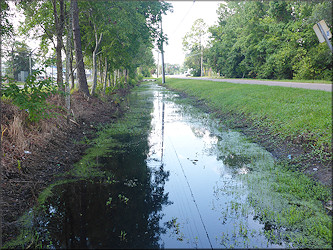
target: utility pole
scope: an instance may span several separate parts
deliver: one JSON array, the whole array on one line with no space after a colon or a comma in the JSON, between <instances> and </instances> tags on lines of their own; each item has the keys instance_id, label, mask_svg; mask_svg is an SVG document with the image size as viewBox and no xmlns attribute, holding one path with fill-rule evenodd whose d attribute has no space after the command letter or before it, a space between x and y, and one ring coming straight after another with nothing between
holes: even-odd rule
<instances>
[{"instance_id":1,"label":"utility pole","mask_svg":"<svg viewBox=\"0 0 333 250\"><path fill-rule=\"evenodd\" d=\"M158 52L157 63L157 79L159 76L159 51L156 52Z\"/></svg>"},{"instance_id":2,"label":"utility pole","mask_svg":"<svg viewBox=\"0 0 333 250\"><path fill-rule=\"evenodd\" d=\"M161 59L162 63L161 61L162 65L162 84L165 84L165 73L164 62L164 58L163 43L163 37L162 22L162 16L161 19L161 39L162 37L161 46Z\"/></svg>"},{"instance_id":3,"label":"utility pole","mask_svg":"<svg viewBox=\"0 0 333 250\"><path fill-rule=\"evenodd\" d=\"M200 35L200 42L201 56L200 62L201 66L201 78L203 75L203 55L202 40L202 35Z\"/></svg>"},{"instance_id":4,"label":"utility pole","mask_svg":"<svg viewBox=\"0 0 333 250\"><path fill-rule=\"evenodd\" d=\"M36 49L36 48L30 52L29 55L29 73L31 76L32 72L32 59L31 61L32 54Z\"/></svg>"},{"instance_id":5,"label":"utility pole","mask_svg":"<svg viewBox=\"0 0 333 250\"><path fill-rule=\"evenodd\" d=\"M14 51L12 46L12 51L11 56L12 54L12 69L13 79L15 79L14 70Z\"/></svg>"}]
</instances>

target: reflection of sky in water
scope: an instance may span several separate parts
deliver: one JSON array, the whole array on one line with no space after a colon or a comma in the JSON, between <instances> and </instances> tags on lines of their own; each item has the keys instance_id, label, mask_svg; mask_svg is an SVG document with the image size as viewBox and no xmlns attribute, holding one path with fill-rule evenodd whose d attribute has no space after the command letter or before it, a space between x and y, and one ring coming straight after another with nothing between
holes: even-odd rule
<instances>
[{"instance_id":1,"label":"reflection of sky in water","mask_svg":"<svg viewBox=\"0 0 333 250\"><path fill-rule=\"evenodd\" d=\"M151 115L151 129L148 139L145 133L134 136L126 126L122 135L115 134L118 141L114 146L116 150L102 151L97 157L99 168L110 171L111 175L96 181L78 181L57 186L52 190L54 194L45 205L46 214L35 219L50 233L50 238L56 248L98 248L121 247L155 248L159 247L172 248L212 248L282 247L278 245L269 244L263 232L264 225L253 219L253 211L248 202L249 191L244 178L248 176L260 166L270 166L273 162L270 155L255 144L249 143L237 132L226 130L219 131L216 120L188 105L174 104L179 97L156 85L145 85L141 91L130 96L132 109L127 112L143 113L142 118L128 123L137 126L148 123L146 115ZM106 133L105 137L112 136Z\"/></svg>"},{"instance_id":2,"label":"reflection of sky in water","mask_svg":"<svg viewBox=\"0 0 333 250\"><path fill-rule=\"evenodd\" d=\"M152 116L152 130L149 141L151 147L147 161L149 167L157 167L163 164L166 171L170 171L170 176L165 185L165 191L169 193L169 199L173 204L165 206L162 211L165 215L159 224L172 225L166 234L161 236L165 248L176 248L183 247L192 248L196 247L200 248L239 247L279 247L276 245L268 245L265 237L258 234L264 226L253 220L249 206L245 205L248 192L246 186L242 181L240 175L247 174L251 170L246 166L251 163L253 152L261 150L258 146L252 147L247 145L239 134L234 132L217 132L218 130L205 124L205 114L201 114L196 111L192 113L190 108L184 108L170 101L170 93L155 92L154 109ZM268 154L262 153L265 163ZM241 139L239 143L234 139ZM222 160L226 159L226 165ZM230 165L236 169L229 168Z\"/></svg>"}]
</instances>

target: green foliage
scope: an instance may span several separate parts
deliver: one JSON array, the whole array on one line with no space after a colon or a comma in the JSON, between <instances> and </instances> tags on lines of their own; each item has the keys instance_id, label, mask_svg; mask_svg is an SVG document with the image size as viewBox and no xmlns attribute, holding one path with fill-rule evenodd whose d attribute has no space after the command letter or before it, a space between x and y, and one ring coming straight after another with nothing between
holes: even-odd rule
<instances>
[{"instance_id":1,"label":"green foliage","mask_svg":"<svg viewBox=\"0 0 333 250\"><path fill-rule=\"evenodd\" d=\"M12 22L11 24L9 20L10 15L9 12L9 8L8 1L1 1L0 4L0 17L1 15L0 22L0 33L3 35L10 35L13 31L13 27Z\"/></svg>"},{"instance_id":2,"label":"green foliage","mask_svg":"<svg viewBox=\"0 0 333 250\"><path fill-rule=\"evenodd\" d=\"M29 54L31 50L30 49L26 43L24 42L13 41L11 47L12 47L14 52L8 52L9 56L8 55L8 60L4 63L7 67L6 74L8 75L12 75L15 80L18 80L18 75L21 71L25 71L28 72L29 70ZM31 64L32 62L31 67L35 66L34 65L34 61L32 59Z\"/></svg>"},{"instance_id":3,"label":"green foliage","mask_svg":"<svg viewBox=\"0 0 333 250\"><path fill-rule=\"evenodd\" d=\"M96 1L79 1L80 13L80 25L82 33L82 41L83 47L86 47L86 57L93 57L93 51L98 52L103 59L102 62L104 68L107 61L108 72L112 72L118 69L126 69L129 74L130 78L135 78L136 74L139 73L149 77L152 70L155 66L152 51L153 43L166 38L161 36L158 24L162 13L166 13L166 11L172 9L169 3L154 1L150 2L146 1L110 1L106 2ZM102 35L101 43L96 47L98 43L98 38ZM122 78L119 83L124 83ZM140 72L136 69L140 67ZM94 61L90 58L89 61Z\"/></svg>"},{"instance_id":4,"label":"green foliage","mask_svg":"<svg viewBox=\"0 0 333 250\"><path fill-rule=\"evenodd\" d=\"M182 73L181 68L182 67L178 64L175 64L165 63L165 73L169 75L175 75L183 73L184 71Z\"/></svg>"},{"instance_id":5,"label":"green foliage","mask_svg":"<svg viewBox=\"0 0 333 250\"><path fill-rule=\"evenodd\" d=\"M109 95L115 92L113 91L116 89L116 85L115 87L106 87L105 92L106 95Z\"/></svg>"},{"instance_id":6,"label":"green foliage","mask_svg":"<svg viewBox=\"0 0 333 250\"><path fill-rule=\"evenodd\" d=\"M47 54L49 50L49 45L53 39L52 36L56 33L54 16L52 2L50 1L20 1L17 5L18 10L23 12L25 19L23 24L19 28L20 35L24 35L29 37L36 38L36 37L40 38L40 48L44 54ZM56 1L58 9L59 8L58 3L60 1ZM68 4L66 0L64 4ZM42 27L42 29L39 28Z\"/></svg>"},{"instance_id":7,"label":"green foliage","mask_svg":"<svg viewBox=\"0 0 333 250\"><path fill-rule=\"evenodd\" d=\"M136 80L131 78L130 80L129 78L129 84L133 86L138 82Z\"/></svg>"},{"instance_id":8,"label":"green foliage","mask_svg":"<svg viewBox=\"0 0 333 250\"><path fill-rule=\"evenodd\" d=\"M97 80L96 92L99 93L97 92L101 93L103 90L103 83L102 83L98 81ZM97 94L95 93L94 93L95 95Z\"/></svg>"},{"instance_id":9,"label":"green foliage","mask_svg":"<svg viewBox=\"0 0 333 250\"><path fill-rule=\"evenodd\" d=\"M142 74L138 74L137 76L137 80L140 81L142 81L144 77Z\"/></svg>"},{"instance_id":10,"label":"green foliage","mask_svg":"<svg viewBox=\"0 0 333 250\"><path fill-rule=\"evenodd\" d=\"M161 34L159 24L162 14L166 14L167 11L172 10L172 4L161 1L78 1L80 30L85 63L91 64L96 58L101 59L100 65L106 72L110 73L118 69L126 69L129 73L131 78L135 78L136 71L139 66L145 75L149 76L155 66L152 51L151 51L155 44L166 40L166 36ZM54 38L57 34L55 21L58 17L54 16L55 12L53 6L53 1L19 1L18 8L22 11L25 16L25 20L20 29L21 34L29 34L29 36L41 38L40 48L42 52L47 53L51 42L55 44ZM65 21L67 24L69 15L70 1L64 1ZM54 1L58 16L60 12L60 1ZM67 29L65 29L63 35L66 35ZM99 68L99 72L103 71ZM93 90L95 92L95 84Z\"/></svg>"},{"instance_id":11,"label":"green foliage","mask_svg":"<svg viewBox=\"0 0 333 250\"><path fill-rule=\"evenodd\" d=\"M107 206L111 206L112 202L112 197L109 197L108 201L106 203Z\"/></svg>"},{"instance_id":12,"label":"green foliage","mask_svg":"<svg viewBox=\"0 0 333 250\"><path fill-rule=\"evenodd\" d=\"M185 66L190 69L193 69L192 74L195 76L200 76L201 74L201 56L205 55L207 54L202 51L204 51L205 45L204 41L206 40L207 32L207 26L205 22L200 18L195 21L192 26L190 31L186 33L184 37L183 38L182 45L183 43L183 49L188 53L185 60Z\"/></svg>"},{"instance_id":13,"label":"green foliage","mask_svg":"<svg viewBox=\"0 0 333 250\"><path fill-rule=\"evenodd\" d=\"M320 44L320 45L312 48L306 53L302 56L300 60L293 65L294 75L294 79L321 79L329 81L333 80L332 79L332 68L323 68L324 65L332 65L332 55L329 50L326 49L326 44Z\"/></svg>"},{"instance_id":14,"label":"green foliage","mask_svg":"<svg viewBox=\"0 0 333 250\"><path fill-rule=\"evenodd\" d=\"M2 93L2 95L8 98L11 98L13 103L18 106L22 110L26 110L28 113L28 119L32 122L37 122L42 119L51 117L50 109L54 107L46 102L46 101L49 96L58 92L54 86L49 79L37 80L37 76L43 72L38 70L29 75L23 87L20 87L13 82L10 82L8 86L4 86Z\"/></svg>"},{"instance_id":15,"label":"green foliage","mask_svg":"<svg viewBox=\"0 0 333 250\"><path fill-rule=\"evenodd\" d=\"M315 23L323 19L328 23L329 28L332 29L332 14L328 10L332 9L332 1L317 2L313 1L296 2L288 1L276 1L262 2L254 1L236 2L232 1L225 4L221 4L218 11L219 15L219 24L210 28L212 40L208 54L210 67L223 76L235 78L243 77L250 78L285 79L318 79L331 80L332 74L332 55L326 44L320 44L312 28Z\"/></svg>"}]
</instances>

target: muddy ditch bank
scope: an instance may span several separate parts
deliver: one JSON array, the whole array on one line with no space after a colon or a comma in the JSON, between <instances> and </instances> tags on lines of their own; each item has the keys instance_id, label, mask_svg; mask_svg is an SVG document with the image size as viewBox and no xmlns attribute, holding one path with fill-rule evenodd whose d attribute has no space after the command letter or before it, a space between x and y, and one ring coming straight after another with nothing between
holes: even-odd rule
<instances>
[{"instance_id":1,"label":"muddy ditch bank","mask_svg":"<svg viewBox=\"0 0 333 250\"><path fill-rule=\"evenodd\" d=\"M64 116L64 112L60 110L60 115L43 122L37 125L26 127L23 121L20 127L15 125L15 121L20 117L24 120L24 113L14 106L9 103L2 103L1 122L2 131L1 156L1 204L2 220L1 222L2 244L11 240L17 237L19 232L19 226L18 219L30 208L37 204L37 198L40 192L49 185L59 179L58 175L71 169L74 163L80 160L88 146L87 142L96 136L96 132L101 129L104 125L111 123L121 116L127 108L125 99L130 90L130 88L116 91L108 100L102 101L95 97L86 97L76 91L71 97L72 118L69 124ZM58 104L59 100L58 97L53 97L52 103ZM23 141L19 137L23 137Z\"/></svg>"}]
</instances>

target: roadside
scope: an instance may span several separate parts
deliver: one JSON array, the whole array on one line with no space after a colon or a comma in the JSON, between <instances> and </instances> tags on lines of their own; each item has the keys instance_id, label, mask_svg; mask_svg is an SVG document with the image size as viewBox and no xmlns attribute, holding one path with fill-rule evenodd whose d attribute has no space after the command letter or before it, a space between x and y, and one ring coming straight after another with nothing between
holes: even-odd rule
<instances>
[{"instance_id":1,"label":"roadside","mask_svg":"<svg viewBox=\"0 0 333 250\"><path fill-rule=\"evenodd\" d=\"M263 146L279 160L285 162L294 169L305 173L312 178L327 186L332 186L332 162L331 141L332 137L331 126L331 96L325 92L313 92L306 90L275 88L271 88L263 86L241 86L228 83L221 85L208 81L194 81L204 79L187 80L169 79L165 86L175 90L183 95L192 97L194 102L219 118L229 128L241 131L254 141Z\"/></svg>"},{"instance_id":2,"label":"roadside","mask_svg":"<svg viewBox=\"0 0 333 250\"><path fill-rule=\"evenodd\" d=\"M58 174L70 169L73 164L82 157L87 146L87 142L91 140L99 129L101 124L111 122L121 116L126 107L119 104L123 101L122 97L126 92L113 95L113 100L108 102L102 102L96 98L87 99L83 96L76 93L72 96L73 110L76 123L72 122L67 126L65 120L53 120L56 129L51 133L49 138L42 141L38 134L33 136L38 140L32 141L29 149L31 154L24 155L25 159L17 158L22 160L19 168L16 161L13 164L13 175L7 176L6 188L6 207L8 215L6 222L3 239L7 241L14 238L18 233L18 223L17 218L24 212L29 210L37 201L38 194L48 185L59 179ZM265 131L257 129L253 123L251 123L243 117L239 120L239 116L218 112L219 118L224 122L229 122L230 127L242 131L259 142L266 148L271 147L270 151L275 156L282 159L287 159L290 153L294 158L300 148L296 149L291 153L288 143L279 146L280 141L276 141L274 137L269 136ZM202 99L199 101L193 98L194 102L205 108L206 112L216 112ZM319 165L320 171L315 172L321 176L328 177L321 170ZM40 131L47 131L41 125ZM327 208L330 204L322 204ZM9 136L5 132L4 136ZM16 157L20 157L17 153Z\"/></svg>"},{"instance_id":3,"label":"roadside","mask_svg":"<svg viewBox=\"0 0 333 250\"><path fill-rule=\"evenodd\" d=\"M128 90L120 90L113 94L111 99L103 101L95 97L86 98L82 94L75 92L71 97L72 111L73 117L68 125L63 111L57 110L61 115L42 121L38 124L26 124L26 111L20 111L18 108L7 102L2 103L1 123L2 131L2 155L1 159L2 171L1 196L2 194L1 207L3 215L2 224L2 243L6 242L16 237L19 232L18 227L18 219L27 211L37 203L37 198L40 192L51 183L58 179L57 175L69 170L82 156L88 144L86 142L93 138L98 130L105 124L112 122L122 115L124 108L124 97L128 92ZM53 96L50 101L53 105L59 102L58 96Z\"/></svg>"},{"instance_id":4,"label":"roadside","mask_svg":"<svg viewBox=\"0 0 333 250\"><path fill-rule=\"evenodd\" d=\"M184 79L202 80L206 80L218 82L225 82L241 84L253 84L260 85L277 86L299 88L318 90L332 92L332 84L316 83L294 82L273 81L265 80L261 80L239 79L220 79L205 77L192 77L174 76L170 76L171 78Z\"/></svg>"}]
</instances>

